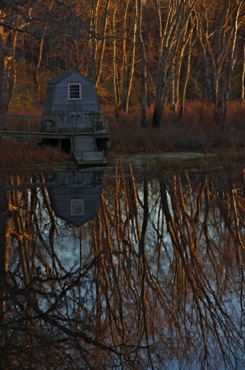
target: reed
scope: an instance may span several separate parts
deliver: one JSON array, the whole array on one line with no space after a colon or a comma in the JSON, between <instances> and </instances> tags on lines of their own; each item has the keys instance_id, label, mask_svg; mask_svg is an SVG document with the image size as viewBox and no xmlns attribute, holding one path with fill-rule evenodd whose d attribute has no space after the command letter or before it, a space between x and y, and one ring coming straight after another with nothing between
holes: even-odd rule
<instances>
[{"instance_id":1,"label":"reed","mask_svg":"<svg viewBox=\"0 0 245 370\"><path fill-rule=\"evenodd\" d=\"M228 104L227 119L227 128L223 131L220 117L220 113L216 107L212 105L207 105L200 102L191 102L186 105L185 114L180 118L178 113L174 113L169 106L166 108L162 124L160 128L152 128L151 121L153 108L151 106L148 111L148 127L143 129L140 124L140 111L136 108L129 113L128 117L123 116L117 119L113 118L111 112L109 112L110 127L112 140L112 150L117 153L129 152L129 153L169 151L206 151L233 149L244 149L245 145L245 124L244 120L245 112L245 107L238 102L232 102Z\"/></svg>"},{"instance_id":2,"label":"reed","mask_svg":"<svg viewBox=\"0 0 245 370\"><path fill-rule=\"evenodd\" d=\"M181 117L172 111L170 106L167 106L165 112L162 124L160 128L152 128L151 119L152 119L153 107L149 107L147 112L148 128L141 128L141 112L139 107L133 107L127 116L123 115L116 119L114 113L113 106L108 106L102 107L103 113L109 120L109 128L111 132L111 141L112 147L108 155L113 156L117 154L152 153L168 152L191 151L216 154L217 162L221 160L228 164L239 161L245 163L245 106L238 102L230 102L227 111L227 126L226 130L222 130L222 126L220 118L220 113L215 106L204 104L198 101L186 102L185 114ZM71 159L72 155L50 146L41 147L35 142L5 139L0 141L0 166L19 165L26 163L40 163L63 162ZM37 114L40 112L29 112L21 111L19 114L28 115ZM9 112L9 114L17 114L19 112ZM207 163L204 160L203 167Z\"/></svg>"},{"instance_id":3,"label":"reed","mask_svg":"<svg viewBox=\"0 0 245 370\"><path fill-rule=\"evenodd\" d=\"M20 166L24 164L39 164L60 163L71 160L71 154L68 154L60 150L56 147L47 146L41 147L37 142L33 142L21 140L11 139L2 139L0 142L0 167L16 166Z\"/></svg>"}]
</instances>

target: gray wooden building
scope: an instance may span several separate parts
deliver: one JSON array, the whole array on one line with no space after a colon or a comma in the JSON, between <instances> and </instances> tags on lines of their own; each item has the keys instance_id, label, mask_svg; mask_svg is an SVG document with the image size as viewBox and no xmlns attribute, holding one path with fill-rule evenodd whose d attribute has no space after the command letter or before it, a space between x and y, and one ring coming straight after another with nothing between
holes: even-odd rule
<instances>
[{"instance_id":1,"label":"gray wooden building","mask_svg":"<svg viewBox=\"0 0 245 370\"><path fill-rule=\"evenodd\" d=\"M79 165L85 164L90 165L104 164L108 161L104 155L106 150L110 148L110 134L108 128L108 121L102 115L99 101L94 82L83 76L77 71L73 70L69 70L51 80L47 83L46 96L43 110L41 130L42 132L62 134L66 133L70 133L69 146L73 153ZM60 141L58 138L56 141Z\"/></svg>"},{"instance_id":2,"label":"gray wooden building","mask_svg":"<svg viewBox=\"0 0 245 370\"><path fill-rule=\"evenodd\" d=\"M63 73L51 80L47 83L46 94L43 111L43 123L46 131L63 131L72 129L75 130L91 128L93 120L100 118L102 124L102 118L100 106L94 82L83 76L78 71L70 70Z\"/></svg>"}]
</instances>

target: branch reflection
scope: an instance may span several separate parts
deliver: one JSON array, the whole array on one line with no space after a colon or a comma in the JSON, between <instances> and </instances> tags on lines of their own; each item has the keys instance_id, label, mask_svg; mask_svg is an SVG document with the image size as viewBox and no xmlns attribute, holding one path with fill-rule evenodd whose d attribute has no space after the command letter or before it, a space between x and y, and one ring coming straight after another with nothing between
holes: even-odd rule
<instances>
[{"instance_id":1,"label":"branch reflection","mask_svg":"<svg viewBox=\"0 0 245 370\"><path fill-rule=\"evenodd\" d=\"M2 180L0 209L1 217L0 271L1 369L19 368L119 369L185 369L241 369L245 368L244 345L244 301L245 215L244 179L241 173L237 175L223 172L210 174L168 173L155 177L118 165L112 174L105 176L102 189L102 175L71 173L48 177L38 173L34 175L11 176ZM74 205L73 199L84 201Z\"/></svg>"}]
</instances>

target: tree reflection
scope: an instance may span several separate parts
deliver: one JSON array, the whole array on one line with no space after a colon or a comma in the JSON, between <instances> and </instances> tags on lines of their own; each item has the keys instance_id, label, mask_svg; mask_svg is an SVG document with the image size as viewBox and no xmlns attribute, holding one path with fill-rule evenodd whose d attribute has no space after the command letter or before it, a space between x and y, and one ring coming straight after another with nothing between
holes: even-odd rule
<instances>
[{"instance_id":1,"label":"tree reflection","mask_svg":"<svg viewBox=\"0 0 245 370\"><path fill-rule=\"evenodd\" d=\"M232 173L193 174L189 173L166 173L160 176L151 177L144 173L134 172L134 168L118 165L110 176L106 176L97 217L80 227L76 228L57 218L50 202L47 186L34 186L45 182L43 174L10 177L4 181L1 193L1 288L0 292L1 314L1 368L110 369L169 369L174 368L205 369L244 369L244 256L245 212L244 181L242 174L235 177ZM88 252L82 255L69 253L75 243L75 249L87 246ZM61 249L60 245L65 239L66 245ZM27 189L22 183L31 183ZM68 263L65 259L64 253L68 253Z\"/></svg>"}]
</instances>

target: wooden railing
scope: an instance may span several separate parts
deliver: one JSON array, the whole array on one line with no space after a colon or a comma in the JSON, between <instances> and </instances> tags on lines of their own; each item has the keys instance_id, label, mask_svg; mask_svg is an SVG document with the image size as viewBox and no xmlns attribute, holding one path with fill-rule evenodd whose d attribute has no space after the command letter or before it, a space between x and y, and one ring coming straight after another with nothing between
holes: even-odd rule
<instances>
[{"instance_id":1,"label":"wooden railing","mask_svg":"<svg viewBox=\"0 0 245 370\"><path fill-rule=\"evenodd\" d=\"M8 137L17 138L35 138L42 139L40 138L55 139L70 139L72 135L70 132L64 133L53 133L41 132L21 131L9 131L3 130L1 131L0 132L0 138Z\"/></svg>"},{"instance_id":2,"label":"wooden railing","mask_svg":"<svg viewBox=\"0 0 245 370\"><path fill-rule=\"evenodd\" d=\"M74 136L79 135L88 135L88 128L75 127L71 126L66 128L61 131L53 132L40 131L41 127L41 124L44 119L47 120L52 117L54 118L54 115L37 116L33 116L25 115L21 116L13 115L0 115L0 138L9 137L20 138L57 139L72 139L72 142L74 142ZM95 138L109 138L110 134L108 131L108 121L104 118L104 125L102 129L98 129L96 126L96 122L92 121L92 124L90 130L94 137Z\"/></svg>"},{"instance_id":3,"label":"wooden railing","mask_svg":"<svg viewBox=\"0 0 245 370\"><path fill-rule=\"evenodd\" d=\"M46 114L41 116L21 115L0 115L0 130L16 131L19 130L27 132L37 132L41 129L43 120L44 121L52 120L56 119L58 123L62 116L68 115L64 112L60 112L62 113ZM108 131L108 119L103 117L99 118L94 114L90 124L90 128L94 131L101 131L103 130ZM98 121L102 120L103 124L102 127L97 126ZM72 127L74 131L80 128L76 126ZM84 118L86 114L90 112L83 112ZM69 127L73 126L71 120ZM85 129L88 128L85 124Z\"/></svg>"},{"instance_id":4,"label":"wooden railing","mask_svg":"<svg viewBox=\"0 0 245 370\"><path fill-rule=\"evenodd\" d=\"M27 131L38 132L40 128L42 119L42 116L38 116L22 115L23 116L15 115L0 115L0 129L3 130L7 130L14 131L18 130Z\"/></svg>"},{"instance_id":5,"label":"wooden railing","mask_svg":"<svg viewBox=\"0 0 245 370\"><path fill-rule=\"evenodd\" d=\"M52 133L42 132L20 131L12 131L0 130L0 138L5 138L9 137L16 138L20 138L43 139L70 139L75 136L88 135L88 132L84 131L80 132L64 132ZM110 132L98 131L94 133L94 134L96 138L109 138L110 136Z\"/></svg>"}]
</instances>

